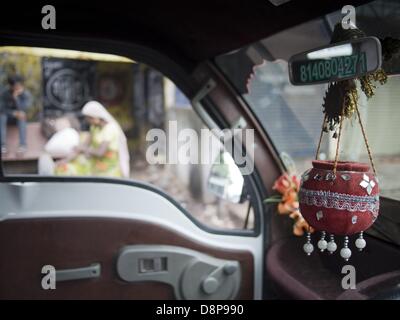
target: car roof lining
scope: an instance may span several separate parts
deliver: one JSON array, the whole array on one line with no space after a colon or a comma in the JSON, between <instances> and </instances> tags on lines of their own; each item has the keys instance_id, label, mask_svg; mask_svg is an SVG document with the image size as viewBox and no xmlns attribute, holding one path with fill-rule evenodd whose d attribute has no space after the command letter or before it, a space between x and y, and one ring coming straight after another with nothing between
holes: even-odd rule
<instances>
[{"instance_id":1,"label":"car roof lining","mask_svg":"<svg viewBox=\"0 0 400 320\"><path fill-rule=\"evenodd\" d=\"M193 65L221 54L226 53L301 23L342 8L349 1L341 0L327 0L319 2L313 2L302 0L293 0L280 6L275 6L266 0L252 1L215 1L204 0L198 6L189 1L146 1L141 3L115 0L111 2L79 1L63 1L53 2L56 9L56 30L43 30L41 26L41 6L31 2L24 4L22 11L19 3L8 3L8 12L22 13L16 16L12 14L4 15L0 21L1 30L9 32L50 33L54 35L69 36L78 36L94 38L105 38L136 43L146 46L159 51L175 60L179 59ZM351 3L356 6L372 0L355 0Z\"/></svg>"}]
</instances>

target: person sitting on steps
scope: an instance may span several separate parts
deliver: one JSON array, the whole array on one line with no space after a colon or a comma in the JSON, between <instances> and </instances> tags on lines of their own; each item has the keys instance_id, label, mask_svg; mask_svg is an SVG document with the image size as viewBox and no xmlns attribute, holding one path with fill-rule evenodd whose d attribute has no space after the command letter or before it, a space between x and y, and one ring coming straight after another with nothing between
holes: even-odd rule
<instances>
[{"instance_id":1,"label":"person sitting on steps","mask_svg":"<svg viewBox=\"0 0 400 320\"><path fill-rule=\"evenodd\" d=\"M26 150L27 146L26 142L27 110L31 107L32 101L31 93L24 87L24 80L20 75L16 75L8 77L8 85L0 94L0 118L1 150L2 154L7 152L6 137L7 139L7 124L9 119L16 120L19 132L19 147L17 152L23 154Z\"/></svg>"}]
</instances>

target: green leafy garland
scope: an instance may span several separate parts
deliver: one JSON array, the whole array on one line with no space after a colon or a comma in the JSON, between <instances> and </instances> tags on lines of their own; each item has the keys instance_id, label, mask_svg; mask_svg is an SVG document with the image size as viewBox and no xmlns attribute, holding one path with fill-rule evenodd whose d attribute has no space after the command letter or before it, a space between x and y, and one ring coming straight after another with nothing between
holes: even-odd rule
<instances>
[{"instance_id":1,"label":"green leafy garland","mask_svg":"<svg viewBox=\"0 0 400 320\"><path fill-rule=\"evenodd\" d=\"M359 97L357 89L356 81L359 81L361 89L368 99L374 96L378 82L381 86L387 82L387 73L381 68L376 71L354 79L335 82L329 84L324 99L322 107L325 114L325 121L323 127L323 132L334 131L333 138L337 138L338 134L337 129L342 115L347 118L351 118L355 112ZM343 29L339 22L335 27L332 37L331 43L335 43L352 39L366 37L365 33L359 29ZM382 46L382 54L385 61L391 59L394 53L400 51L400 40L388 37L384 39L380 39Z\"/></svg>"}]
</instances>

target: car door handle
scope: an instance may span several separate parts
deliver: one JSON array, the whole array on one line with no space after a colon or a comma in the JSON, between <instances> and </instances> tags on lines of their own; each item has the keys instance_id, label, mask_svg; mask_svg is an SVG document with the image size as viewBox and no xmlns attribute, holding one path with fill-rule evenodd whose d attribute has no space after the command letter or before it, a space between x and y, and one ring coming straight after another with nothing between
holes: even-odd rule
<instances>
[{"instance_id":1,"label":"car door handle","mask_svg":"<svg viewBox=\"0 0 400 320\"><path fill-rule=\"evenodd\" d=\"M169 284L173 288L176 299L204 300L216 300L234 299L237 295L240 288L241 280L241 269L239 261L221 259L190 249L176 246L160 245L133 245L123 247L119 254L116 267L119 277L126 282L132 282L155 281Z\"/></svg>"},{"instance_id":2,"label":"car door handle","mask_svg":"<svg viewBox=\"0 0 400 320\"><path fill-rule=\"evenodd\" d=\"M56 270L56 282L67 281L85 279L97 278L100 277L101 273L101 266L98 262L89 266L85 267L69 269Z\"/></svg>"}]
</instances>

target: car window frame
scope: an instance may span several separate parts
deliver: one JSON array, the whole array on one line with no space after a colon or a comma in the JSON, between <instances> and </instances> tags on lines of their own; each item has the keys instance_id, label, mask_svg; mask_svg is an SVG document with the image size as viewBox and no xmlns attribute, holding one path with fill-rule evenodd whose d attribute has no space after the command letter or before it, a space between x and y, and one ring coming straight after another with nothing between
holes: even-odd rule
<instances>
[{"instance_id":1,"label":"car window frame","mask_svg":"<svg viewBox=\"0 0 400 320\"><path fill-rule=\"evenodd\" d=\"M178 64L171 58L163 55L157 51L137 43L129 43L107 39L103 40L77 37L38 36L22 34L15 35L5 32L0 32L2 39L1 46L14 46L35 47L52 48L83 51L118 55L129 58L136 62L145 64L157 70L170 79L182 92L191 101L199 89L189 71L192 70L184 59L182 65ZM254 217L254 229L222 229L206 225L197 219L189 212L184 208L178 204L181 211L200 228L209 233L250 237L257 237L263 232L264 226L263 219L265 211L263 205L264 186L260 185L257 171L255 171L245 179L246 188L250 196L250 203L253 209ZM126 184L130 182L134 184L146 185L146 183L141 181L96 177L58 177L50 177L35 175L28 175L12 174L8 175L4 173L2 159L0 153L0 182L32 182L57 181L69 181L70 178L74 181L88 181L93 182L97 181ZM216 109L211 99L205 97L199 102L202 104L212 105ZM207 126L207 122L192 105L193 110L197 113L203 123ZM171 196L160 190L155 186L151 186L157 190L176 202Z\"/></svg>"}]
</instances>

